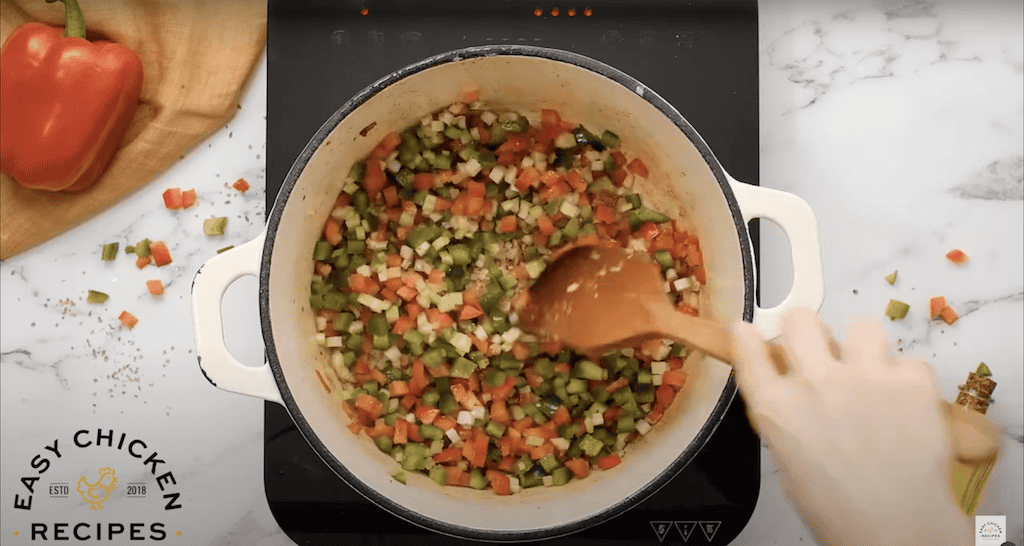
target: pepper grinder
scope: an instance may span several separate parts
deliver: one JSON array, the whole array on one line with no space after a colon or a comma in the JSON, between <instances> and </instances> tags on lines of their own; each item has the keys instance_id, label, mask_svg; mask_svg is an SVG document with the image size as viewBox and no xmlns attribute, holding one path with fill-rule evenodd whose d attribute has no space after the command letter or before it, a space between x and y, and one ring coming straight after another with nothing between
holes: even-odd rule
<instances>
[{"instance_id":1,"label":"pepper grinder","mask_svg":"<svg viewBox=\"0 0 1024 546\"><path fill-rule=\"evenodd\" d=\"M974 516L981 496L996 460L999 437L994 427L989 426L984 430L987 420L983 417L992 401L991 396L997 384L990 378L991 372L985 364L981 363L976 371L970 373L964 385L959 386L960 391L954 404L950 406L950 412L965 412L958 417L969 417L969 419L954 419L954 422L967 423L982 423L973 427L966 425L967 430L958 431L962 440L967 442L958 452L958 456L953 462L952 483L957 503L965 514ZM976 452L974 456L963 456L964 452L972 451Z\"/></svg>"}]
</instances>

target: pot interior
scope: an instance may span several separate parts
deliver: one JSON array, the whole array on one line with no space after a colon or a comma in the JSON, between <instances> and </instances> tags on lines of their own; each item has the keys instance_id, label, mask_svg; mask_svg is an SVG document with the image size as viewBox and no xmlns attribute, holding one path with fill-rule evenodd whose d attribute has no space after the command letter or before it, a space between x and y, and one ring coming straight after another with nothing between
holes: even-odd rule
<instances>
[{"instance_id":1,"label":"pot interior","mask_svg":"<svg viewBox=\"0 0 1024 546\"><path fill-rule=\"evenodd\" d=\"M505 497L467 488L439 487L423 475L408 473L408 486L389 478L399 465L378 451L366 435L353 436L336 394L327 394L314 374L314 367L329 367L326 356L314 343L315 325L308 303L312 250L352 163L364 157L388 131L398 130L455 101L467 87L479 89L481 98L494 108L511 108L538 122L541 108L554 108L566 119L599 131L609 128L619 134L627 155L643 158L652 173L647 180L637 179L636 188L650 207L672 216L700 238L709 281L702 293L702 315L726 322L743 316L747 294L744 279L754 271L744 271L740 240L748 237L726 195L732 196L713 157L701 155L705 145L687 125L687 133L655 105L665 103L642 86L627 86L589 68L552 58L544 56L512 54L447 58L431 67L412 69L357 97L325 125L295 165L271 216L264 270L264 322L269 356L290 413L322 457L359 491L406 519L452 534L493 539L519 539L566 533L599 521L642 499L670 478L698 450L732 397L729 366L697 355L686 359L687 384L661 422L626 450L621 466L560 487L538 487Z\"/></svg>"}]
</instances>

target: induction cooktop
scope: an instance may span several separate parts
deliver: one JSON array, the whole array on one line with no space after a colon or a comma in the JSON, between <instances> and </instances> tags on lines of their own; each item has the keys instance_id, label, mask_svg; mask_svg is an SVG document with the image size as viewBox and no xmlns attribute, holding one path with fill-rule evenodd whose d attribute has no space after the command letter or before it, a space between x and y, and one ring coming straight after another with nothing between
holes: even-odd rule
<instances>
[{"instance_id":1,"label":"induction cooktop","mask_svg":"<svg viewBox=\"0 0 1024 546\"><path fill-rule=\"evenodd\" d=\"M562 49L586 55L626 72L666 99L695 127L729 172L746 183L758 184L758 129L757 0L654 1L589 1L585 3L540 3L511 0L429 2L422 0L269 0L268 9L267 205L269 210L293 162L321 124L354 94L391 72L432 55L471 46L507 43ZM691 544L727 545L738 535L752 514L760 488L760 452L758 439L749 427L741 398L736 397L717 430L694 460L657 492L622 515L574 534L545 541L548 545ZM371 503L334 474L309 447L282 406L265 404L265 488L269 506L282 529L298 544L471 544L416 526ZM757 224L750 231L758 260Z\"/></svg>"}]
</instances>

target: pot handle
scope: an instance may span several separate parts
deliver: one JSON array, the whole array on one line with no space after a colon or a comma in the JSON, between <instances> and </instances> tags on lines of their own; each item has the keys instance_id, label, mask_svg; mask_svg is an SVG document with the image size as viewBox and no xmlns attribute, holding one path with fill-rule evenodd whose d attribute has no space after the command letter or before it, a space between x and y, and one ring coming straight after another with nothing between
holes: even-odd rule
<instances>
[{"instance_id":1,"label":"pot handle","mask_svg":"<svg viewBox=\"0 0 1024 546\"><path fill-rule=\"evenodd\" d=\"M281 404L283 403L270 366L266 363L258 367L252 367L241 363L230 354L224 342L221 304L225 291L237 279L246 275L258 276L265 236L265 231L260 236L240 246L213 257L200 267L192 282L192 297L194 330L199 367L208 381L222 390L260 398Z\"/></svg>"},{"instance_id":2,"label":"pot handle","mask_svg":"<svg viewBox=\"0 0 1024 546\"><path fill-rule=\"evenodd\" d=\"M807 202L795 195L782 191L745 184L726 174L738 203L745 224L754 218L764 218L772 221L782 228L790 242L793 267L793 282L789 293L783 301L773 308L755 307L753 322L768 340L780 335L782 315L793 308L804 307L818 311L824 299L824 281L816 217Z\"/></svg>"}]
</instances>

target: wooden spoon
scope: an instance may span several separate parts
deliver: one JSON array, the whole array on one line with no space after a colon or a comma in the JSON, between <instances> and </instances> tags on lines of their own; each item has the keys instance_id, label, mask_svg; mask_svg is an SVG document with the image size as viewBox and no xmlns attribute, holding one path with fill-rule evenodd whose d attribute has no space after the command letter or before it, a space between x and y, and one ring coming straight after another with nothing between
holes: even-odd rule
<instances>
[{"instance_id":1,"label":"wooden spoon","mask_svg":"<svg viewBox=\"0 0 1024 546\"><path fill-rule=\"evenodd\" d=\"M583 245L564 250L545 270L530 289L527 302L520 313L520 323L523 328L558 340L567 346L583 353L597 353L616 347L632 345L643 340L669 338L701 351L727 364L733 364L732 335L729 328L714 321L687 315L677 311L667 296L659 266L650 261L644 254L617 247ZM786 362L784 348L769 342L767 351L778 367Z\"/></svg>"},{"instance_id":2,"label":"wooden spoon","mask_svg":"<svg viewBox=\"0 0 1024 546\"><path fill-rule=\"evenodd\" d=\"M727 364L734 364L731 329L716 322L684 314L676 310L668 298L659 266L650 261L646 254L612 246L581 245L563 250L549 265L530 289L525 302L520 304L520 326L543 336L556 339L566 346L585 354L603 353L612 348L632 345L643 340L669 338L701 351ZM954 456L961 461L976 462L991 456L998 450L1000 431L983 415L942 402L953 439ZM781 346L768 342L767 353L782 374L788 369L786 353ZM835 358L840 359L839 345L830 338L829 348Z\"/></svg>"}]
</instances>

